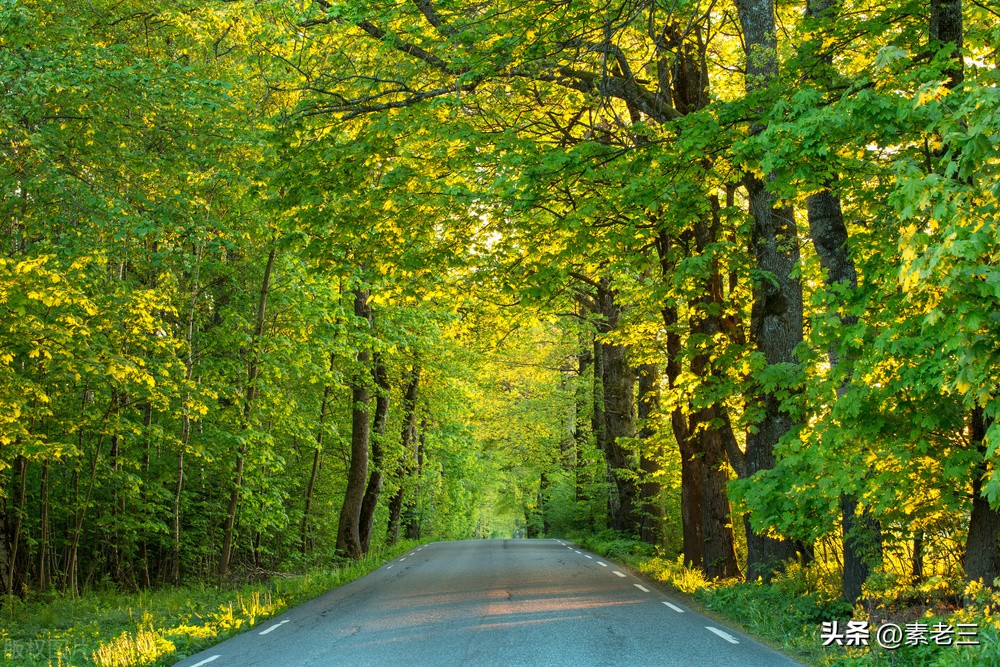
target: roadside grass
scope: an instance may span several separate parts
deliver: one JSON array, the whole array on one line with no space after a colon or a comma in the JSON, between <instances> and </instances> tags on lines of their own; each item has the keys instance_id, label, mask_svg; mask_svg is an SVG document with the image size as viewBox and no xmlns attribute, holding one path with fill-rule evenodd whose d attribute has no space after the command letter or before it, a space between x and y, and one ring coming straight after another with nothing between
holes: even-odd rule
<instances>
[{"instance_id":1,"label":"roadside grass","mask_svg":"<svg viewBox=\"0 0 1000 667\"><path fill-rule=\"evenodd\" d=\"M7 597L0 602L0 663L25 667L70 667L89 665L101 667L129 667L143 665L169 665L243 631L287 609L368 574L393 558L415 547L419 542L406 541L379 552L374 552L365 559L303 574L279 575L261 583L220 586L199 584L126 594L110 591L94 591L75 599L63 598L28 601Z\"/></svg>"},{"instance_id":2,"label":"roadside grass","mask_svg":"<svg viewBox=\"0 0 1000 667\"><path fill-rule=\"evenodd\" d=\"M566 535L585 548L615 561L693 598L710 613L735 621L744 629L806 664L836 667L898 666L961 667L1000 667L1000 594L978 586L932 578L918 586L905 585L886 576L866 592L873 603L852 607L839 599L839 579L818 568L794 564L769 584L731 580L707 580L701 572L684 566L682 560L663 557L650 545L623 537L611 530L592 535ZM928 643L912 646L903 645L893 651L879 647L872 632L870 647L822 647L821 623L836 620L843 626L847 620L869 621L873 627L892 622L905 631L907 624L919 623L927 626ZM939 623L957 630L959 624L977 624L979 646L938 645L933 638L932 629Z\"/></svg>"}]
</instances>

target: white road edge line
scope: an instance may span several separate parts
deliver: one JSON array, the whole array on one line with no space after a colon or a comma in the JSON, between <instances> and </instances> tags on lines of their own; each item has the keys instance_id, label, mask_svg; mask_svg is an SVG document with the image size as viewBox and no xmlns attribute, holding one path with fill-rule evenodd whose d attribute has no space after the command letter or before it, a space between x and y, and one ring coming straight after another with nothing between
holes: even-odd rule
<instances>
[{"instance_id":1,"label":"white road edge line","mask_svg":"<svg viewBox=\"0 0 1000 667\"><path fill-rule=\"evenodd\" d=\"M662 603L672 609L678 613L685 613L683 609L669 602L665 601Z\"/></svg>"},{"instance_id":2,"label":"white road edge line","mask_svg":"<svg viewBox=\"0 0 1000 667\"><path fill-rule=\"evenodd\" d=\"M710 626L705 626L706 629L727 641L732 644L739 644L739 641L732 636L725 632L714 627Z\"/></svg>"},{"instance_id":3,"label":"white road edge line","mask_svg":"<svg viewBox=\"0 0 1000 667\"><path fill-rule=\"evenodd\" d=\"M277 629L281 626L291 621L290 619L286 619L258 633L260 635L265 635Z\"/></svg>"},{"instance_id":4,"label":"white road edge line","mask_svg":"<svg viewBox=\"0 0 1000 667\"><path fill-rule=\"evenodd\" d=\"M217 654L210 657L192 665L191 667L199 667L215 660L221 656L221 654Z\"/></svg>"},{"instance_id":5,"label":"white road edge line","mask_svg":"<svg viewBox=\"0 0 1000 667\"><path fill-rule=\"evenodd\" d=\"M598 561L598 564L604 567L608 567L607 563L602 562Z\"/></svg>"},{"instance_id":6,"label":"white road edge line","mask_svg":"<svg viewBox=\"0 0 1000 667\"><path fill-rule=\"evenodd\" d=\"M394 566L391 564L387 566L386 569L390 569Z\"/></svg>"},{"instance_id":7,"label":"white road edge line","mask_svg":"<svg viewBox=\"0 0 1000 667\"><path fill-rule=\"evenodd\" d=\"M636 586L635 587L644 592L649 593L649 589L646 588L640 584L637 583L632 585Z\"/></svg>"},{"instance_id":8,"label":"white road edge line","mask_svg":"<svg viewBox=\"0 0 1000 667\"><path fill-rule=\"evenodd\" d=\"M406 560L406 557L403 557L398 560L401 562Z\"/></svg>"},{"instance_id":9,"label":"white road edge line","mask_svg":"<svg viewBox=\"0 0 1000 667\"><path fill-rule=\"evenodd\" d=\"M619 571L616 570L612 572L617 576L623 578L627 576L623 573Z\"/></svg>"},{"instance_id":10,"label":"white road edge line","mask_svg":"<svg viewBox=\"0 0 1000 667\"><path fill-rule=\"evenodd\" d=\"M584 554L586 558L591 559L592 559L594 558L590 555L588 555Z\"/></svg>"},{"instance_id":11,"label":"white road edge line","mask_svg":"<svg viewBox=\"0 0 1000 667\"><path fill-rule=\"evenodd\" d=\"M581 554L582 556L582 552L578 550L574 550L577 554Z\"/></svg>"}]
</instances>

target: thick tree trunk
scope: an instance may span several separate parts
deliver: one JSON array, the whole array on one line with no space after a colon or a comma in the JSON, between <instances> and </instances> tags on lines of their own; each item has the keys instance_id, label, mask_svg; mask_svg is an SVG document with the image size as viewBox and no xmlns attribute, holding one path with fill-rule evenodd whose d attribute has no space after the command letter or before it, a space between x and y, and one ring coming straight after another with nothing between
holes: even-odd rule
<instances>
[{"instance_id":1,"label":"thick tree trunk","mask_svg":"<svg viewBox=\"0 0 1000 667\"><path fill-rule=\"evenodd\" d=\"M369 412L371 395L370 380L370 353L363 343L357 355L359 369L352 382L352 422L351 455L346 489L340 515L336 549L339 554L354 559L364 556L360 533L360 518L367 477L370 434ZM355 315L370 322L371 314L368 302L369 291L358 288L353 291Z\"/></svg>"},{"instance_id":2,"label":"thick tree trunk","mask_svg":"<svg viewBox=\"0 0 1000 667\"><path fill-rule=\"evenodd\" d=\"M605 455L614 486L612 495L615 501L610 510L610 528L638 536L640 523L637 509L638 486L635 479L634 452L623 443L635 435L635 375L633 369L628 365L625 348L618 345L603 345L604 364L605 419L607 431L607 441Z\"/></svg>"},{"instance_id":3,"label":"thick tree trunk","mask_svg":"<svg viewBox=\"0 0 1000 667\"><path fill-rule=\"evenodd\" d=\"M964 571L967 582L982 580L988 586L993 586L993 582L1000 576L1000 511L993 509L982 493L984 478L988 473L985 461L986 448L985 436L990 424L986 421L982 408L977 408L971 413L969 427L969 440L980 454L980 461L972 470L972 506L964 556Z\"/></svg>"},{"instance_id":4,"label":"thick tree trunk","mask_svg":"<svg viewBox=\"0 0 1000 667\"><path fill-rule=\"evenodd\" d=\"M626 347L597 340L595 344L595 424L598 428L598 442L606 459L611 486L609 497L609 523L611 528L637 536L640 531L640 519L638 509L638 486L636 482L636 467L633 462L634 454L624 443L635 436L635 372L628 364ZM603 318L598 327L601 334L606 334L616 329L621 313L616 294L607 278L600 278L595 297L598 312Z\"/></svg>"},{"instance_id":5,"label":"thick tree trunk","mask_svg":"<svg viewBox=\"0 0 1000 667\"><path fill-rule=\"evenodd\" d=\"M759 278L754 287L750 332L755 347L763 354L768 365L797 363L793 350L803 340L802 289L798 278L799 262L799 245L794 217L791 208L776 208L774 195L763 180L752 174L744 178L752 220L750 245L757 269L767 274L769 278ZM738 0L737 7L746 45L746 89L750 92L768 86L778 72L773 0ZM764 416L756 431L747 434L745 471L748 476L775 466L774 446L794 425L791 416L781 409L781 403L775 392L763 392L749 400L755 401ZM790 542L755 534L746 518L748 553L747 562L748 578L769 580L784 561L795 556L795 548Z\"/></svg>"},{"instance_id":6,"label":"thick tree trunk","mask_svg":"<svg viewBox=\"0 0 1000 667\"><path fill-rule=\"evenodd\" d=\"M375 354L373 375L377 389L375 413L373 420L373 436L371 440L371 462L369 479L362 502L359 524L359 530L362 552L367 554L370 548L371 536L375 514L383 485L384 465L383 442L388 416L391 387L389 383L388 373L380 354Z\"/></svg>"},{"instance_id":7,"label":"thick tree trunk","mask_svg":"<svg viewBox=\"0 0 1000 667\"><path fill-rule=\"evenodd\" d=\"M220 571L220 578L227 577L231 564L235 520L242 488L245 459L247 453L246 434L250 430L252 413L257 392L257 381L260 368L260 340L263 334L266 311L267 299L269 292L272 272L277 250L272 247L266 264L259 297L254 334L252 339L247 370L247 382L241 419L241 433L244 437L238 449L234 469L233 481L223 536L222 557Z\"/></svg>"},{"instance_id":8,"label":"thick tree trunk","mask_svg":"<svg viewBox=\"0 0 1000 667\"><path fill-rule=\"evenodd\" d=\"M656 428L653 420L659 409L660 401L660 370L658 364L644 364L639 367L639 392L638 415L641 426L639 436L643 441L640 459L641 483L640 487L641 513L640 540L655 545L660 544L664 515L664 510L662 502L662 485L659 479L661 469L662 447L651 445L650 440L656 436Z\"/></svg>"},{"instance_id":9,"label":"thick tree trunk","mask_svg":"<svg viewBox=\"0 0 1000 667\"><path fill-rule=\"evenodd\" d=\"M964 65L961 51L963 47L963 21L961 0L931 0L930 5L929 36L931 43L938 42L952 47L950 53L952 64L944 73L949 77L945 85L949 88L956 88L964 79Z\"/></svg>"},{"instance_id":10,"label":"thick tree trunk","mask_svg":"<svg viewBox=\"0 0 1000 667\"><path fill-rule=\"evenodd\" d=\"M703 464L691 435L688 419L679 405L671 411L671 428L679 449L681 464L681 493L682 547L685 566L693 568L701 568L703 564L703 541L702 496ZM677 333L678 317L677 307L667 306L662 309L662 315L667 333L667 355L666 372L671 392L680 392L680 377L683 369L681 336ZM669 251L668 241L661 235L659 252L662 264L667 264ZM666 276L671 267L666 266L663 271Z\"/></svg>"},{"instance_id":11,"label":"thick tree trunk","mask_svg":"<svg viewBox=\"0 0 1000 667\"><path fill-rule=\"evenodd\" d=\"M715 403L707 407L695 410L691 413L689 430L701 458L702 481L701 486L703 556L703 570L711 577L735 577L739 575L728 490L729 477L727 447L727 438L735 442L724 406ZM691 335L697 350L690 362L691 373L710 390L716 381L716 371L711 360L711 347L722 331L720 313L723 307L722 282L714 258L701 285L702 294L692 304ZM696 222L694 229L694 240L699 253L708 253L710 246L716 242L721 224L718 199L712 195L710 202L713 214ZM742 453L734 448L733 454L742 457ZM737 469L743 469L742 461Z\"/></svg>"}]
</instances>

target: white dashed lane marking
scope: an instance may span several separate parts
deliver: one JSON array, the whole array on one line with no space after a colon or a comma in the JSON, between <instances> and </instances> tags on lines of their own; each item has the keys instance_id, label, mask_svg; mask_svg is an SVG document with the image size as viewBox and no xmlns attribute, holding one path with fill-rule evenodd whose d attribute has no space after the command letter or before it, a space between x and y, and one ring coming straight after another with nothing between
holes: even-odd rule
<instances>
[{"instance_id":1,"label":"white dashed lane marking","mask_svg":"<svg viewBox=\"0 0 1000 667\"><path fill-rule=\"evenodd\" d=\"M192 665L191 667L200 667L217 659L222 655L214 655L210 657Z\"/></svg>"},{"instance_id":2,"label":"white dashed lane marking","mask_svg":"<svg viewBox=\"0 0 1000 667\"><path fill-rule=\"evenodd\" d=\"M608 567L608 565L606 563L598 561L598 564L604 567Z\"/></svg>"},{"instance_id":3,"label":"white dashed lane marking","mask_svg":"<svg viewBox=\"0 0 1000 667\"><path fill-rule=\"evenodd\" d=\"M286 623L290 622L290 619L286 619L258 633L260 635L265 635L275 630Z\"/></svg>"},{"instance_id":4,"label":"white dashed lane marking","mask_svg":"<svg viewBox=\"0 0 1000 667\"><path fill-rule=\"evenodd\" d=\"M612 572L617 576L623 578L627 576L623 573L619 571L616 570Z\"/></svg>"},{"instance_id":5,"label":"white dashed lane marking","mask_svg":"<svg viewBox=\"0 0 1000 667\"><path fill-rule=\"evenodd\" d=\"M590 555L586 555L585 553L586 558L591 559L592 559L594 558Z\"/></svg>"},{"instance_id":6,"label":"white dashed lane marking","mask_svg":"<svg viewBox=\"0 0 1000 667\"><path fill-rule=\"evenodd\" d=\"M403 557L398 560L401 562L406 560L406 557Z\"/></svg>"},{"instance_id":7,"label":"white dashed lane marking","mask_svg":"<svg viewBox=\"0 0 1000 667\"><path fill-rule=\"evenodd\" d=\"M644 592L649 593L649 589L646 588L640 584L635 583L637 584L633 584L635 587Z\"/></svg>"},{"instance_id":8,"label":"white dashed lane marking","mask_svg":"<svg viewBox=\"0 0 1000 667\"><path fill-rule=\"evenodd\" d=\"M663 604L668 607L679 613L684 613L683 609L669 602L663 600Z\"/></svg>"},{"instance_id":9,"label":"white dashed lane marking","mask_svg":"<svg viewBox=\"0 0 1000 667\"><path fill-rule=\"evenodd\" d=\"M705 625L706 629L720 637L732 644L739 644L739 641L732 636L725 632L717 628L710 626L706 626Z\"/></svg>"},{"instance_id":10,"label":"white dashed lane marking","mask_svg":"<svg viewBox=\"0 0 1000 667\"><path fill-rule=\"evenodd\" d=\"M386 569L390 569L394 566L391 564L389 565L388 565Z\"/></svg>"}]
</instances>

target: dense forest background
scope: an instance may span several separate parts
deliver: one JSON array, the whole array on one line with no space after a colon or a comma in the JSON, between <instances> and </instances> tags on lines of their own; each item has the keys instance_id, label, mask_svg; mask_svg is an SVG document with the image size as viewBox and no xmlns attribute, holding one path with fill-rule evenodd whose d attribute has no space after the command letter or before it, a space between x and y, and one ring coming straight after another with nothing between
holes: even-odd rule
<instances>
[{"instance_id":1,"label":"dense forest background","mask_svg":"<svg viewBox=\"0 0 1000 667\"><path fill-rule=\"evenodd\" d=\"M583 534L610 529L656 546L707 576L769 581L791 562L829 572L850 604L902 583L964 592L962 582L1000 578L997 373L1000 368L1000 6L993 0L870 3L829 0L386 1L48 2L9 0L0 7L0 587L13 596L108 586L133 589L294 569L361 555L404 536L454 538Z\"/></svg>"}]
</instances>

